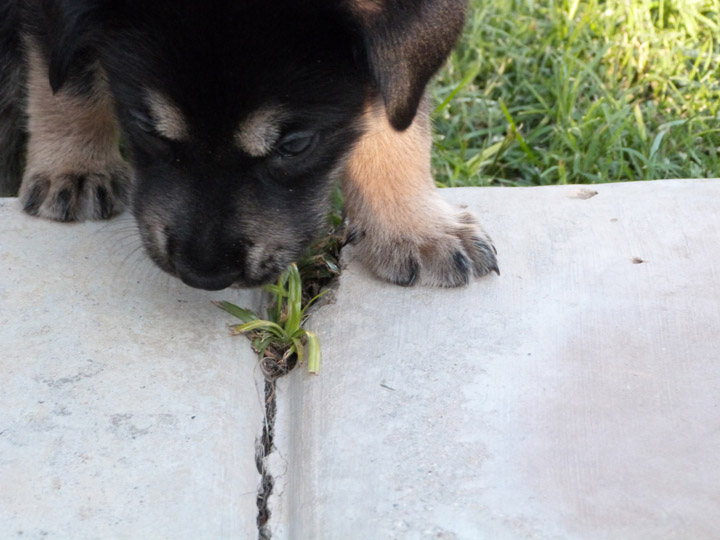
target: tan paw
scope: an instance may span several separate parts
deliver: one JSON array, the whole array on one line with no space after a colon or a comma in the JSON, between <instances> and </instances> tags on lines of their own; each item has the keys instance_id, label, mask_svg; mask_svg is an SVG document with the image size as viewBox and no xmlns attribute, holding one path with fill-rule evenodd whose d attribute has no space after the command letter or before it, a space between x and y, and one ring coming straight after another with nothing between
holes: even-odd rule
<instances>
[{"instance_id":1,"label":"tan paw","mask_svg":"<svg viewBox=\"0 0 720 540\"><path fill-rule=\"evenodd\" d=\"M32 215L65 222L76 221L107 219L121 212L126 206L128 202L131 174L130 168L122 161L103 171L58 173L47 171L27 171L21 189L20 198L24 211Z\"/></svg>"},{"instance_id":2,"label":"tan paw","mask_svg":"<svg viewBox=\"0 0 720 540\"><path fill-rule=\"evenodd\" d=\"M419 282L428 286L455 287L468 284L471 278L485 275L493 271L500 275L495 248L490 237L484 231L472 214L466 212L455 215L449 214L433 226L420 231L412 228L411 223L406 231L381 229L377 227L370 227L357 232L355 236L360 257L381 278L400 285L409 286Z\"/></svg>"}]
</instances>

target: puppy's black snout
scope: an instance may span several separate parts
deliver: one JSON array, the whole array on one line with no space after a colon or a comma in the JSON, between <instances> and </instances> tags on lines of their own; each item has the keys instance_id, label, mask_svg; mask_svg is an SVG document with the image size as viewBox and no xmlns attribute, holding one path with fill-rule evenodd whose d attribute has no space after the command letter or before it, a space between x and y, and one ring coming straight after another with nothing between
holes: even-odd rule
<instances>
[{"instance_id":1,"label":"puppy's black snout","mask_svg":"<svg viewBox=\"0 0 720 540\"><path fill-rule=\"evenodd\" d=\"M213 291L222 290L236 283L240 278L240 271L210 274L199 274L192 271L184 271L178 268L178 277L187 285L195 288Z\"/></svg>"},{"instance_id":2,"label":"puppy's black snout","mask_svg":"<svg viewBox=\"0 0 720 540\"><path fill-rule=\"evenodd\" d=\"M229 250L220 245L196 244L190 244L174 253L173 260L175 270L177 275L183 282L192 287L208 290L220 290L230 286L242 279L245 258L242 252L237 250Z\"/></svg>"},{"instance_id":3,"label":"puppy's black snout","mask_svg":"<svg viewBox=\"0 0 720 540\"><path fill-rule=\"evenodd\" d=\"M166 254L172 265L174 272L183 282L191 287L208 290L220 290L228 287L242 280L246 258L245 254L247 245L236 239L231 239L224 235L221 226L212 227L197 227L187 230L169 231L166 240Z\"/></svg>"}]
</instances>

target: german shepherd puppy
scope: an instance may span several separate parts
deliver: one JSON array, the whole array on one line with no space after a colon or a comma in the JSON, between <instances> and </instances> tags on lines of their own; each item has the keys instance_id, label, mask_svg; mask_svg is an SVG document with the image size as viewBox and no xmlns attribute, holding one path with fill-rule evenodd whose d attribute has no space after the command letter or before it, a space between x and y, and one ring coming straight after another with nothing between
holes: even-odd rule
<instances>
[{"instance_id":1,"label":"german shepherd puppy","mask_svg":"<svg viewBox=\"0 0 720 540\"><path fill-rule=\"evenodd\" d=\"M445 60L463 27L466 0L77 0L0 0L0 181L6 194L20 183L19 194L25 213L60 221L110 218L130 203L147 253L158 266L191 286L211 290L268 283L298 257L324 226L334 181L341 181L347 212L362 259L379 277L406 286L418 281L437 286L458 286L498 268L492 242L472 215L455 211L437 195L430 169L430 126L424 97L426 84ZM132 162L126 164L119 150L121 134Z\"/></svg>"}]
</instances>

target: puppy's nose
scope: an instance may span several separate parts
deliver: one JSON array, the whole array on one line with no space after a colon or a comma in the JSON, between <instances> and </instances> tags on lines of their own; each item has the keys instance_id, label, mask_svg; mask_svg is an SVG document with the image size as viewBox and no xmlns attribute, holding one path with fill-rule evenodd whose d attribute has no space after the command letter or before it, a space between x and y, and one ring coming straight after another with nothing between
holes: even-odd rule
<instances>
[{"instance_id":1,"label":"puppy's nose","mask_svg":"<svg viewBox=\"0 0 720 540\"><path fill-rule=\"evenodd\" d=\"M218 224L206 225L198 224L194 229L184 230L174 233L170 231L167 238L166 249L166 254L172 265L175 274L186 284L192 287L212 291L224 289L241 280L245 263L245 243L235 239L228 239L223 233L223 228Z\"/></svg>"},{"instance_id":2,"label":"puppy's nose","mask_svg":"<svg viewBox=\"0 0 720 540\"><path fill-rule=\"evenodd\" d=\"M196 272L180 269L178 269L178 276L185 284L195 288L213 291L225 289L240 280L240 273L236 271L234 272L224 272L209 274L200 274Z\"/></svg>"}]
</instances>

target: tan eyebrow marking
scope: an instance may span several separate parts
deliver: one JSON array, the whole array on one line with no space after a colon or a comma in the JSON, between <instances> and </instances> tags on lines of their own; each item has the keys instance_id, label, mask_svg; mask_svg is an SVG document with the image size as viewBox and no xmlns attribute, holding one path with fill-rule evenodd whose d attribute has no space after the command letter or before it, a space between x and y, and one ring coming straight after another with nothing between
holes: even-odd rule
<instances>
[{"instance_id":1,"label":"tan eyebrow marking","mask_svg":"<svg viewBox=\"0 0 720 540\"><path fill-rule=\"evenodd\" d=\"M355 14L360 16L367 15L376 15L382 12L384 8L383 2L379 0L349 0L347 3L349 4L351 11L355 12Z\"/></svg>"},{"instance_id":2,"label":"tan eyebrow marking","mask_svg":"<svg viewBox=\"0 0 720 540\"><path fill-rule=\"evenodd\" d=\"M260 157L266 155L270 152L280 136L281 128L284 117L282 109L272 106L265 106L253 112L241 121L234 135L235 143L245 152L254 157Z\"/></svg>"},{"instance_id":3,"label":"tan eyebrow marking","mask_svg":"<svg viewBox=\"0 0 720 540\"><path fill-rule=\"evenodd\" d=\"M177 106L165 96L156 91L148 90L146 98L146 103L150 109L150 113L156 129L158 133L170 139L177 140L182 140L186 138L188 134L187 127L183 114Z\"/></svg>"}]
</instances>

